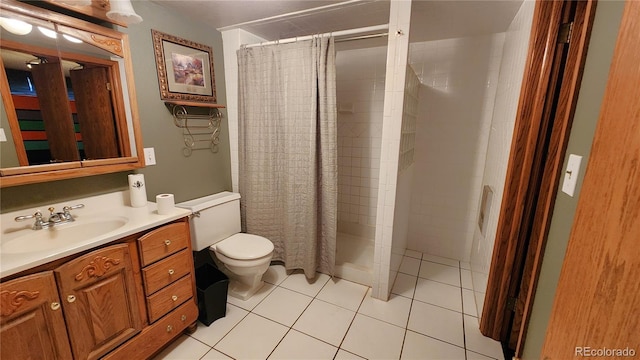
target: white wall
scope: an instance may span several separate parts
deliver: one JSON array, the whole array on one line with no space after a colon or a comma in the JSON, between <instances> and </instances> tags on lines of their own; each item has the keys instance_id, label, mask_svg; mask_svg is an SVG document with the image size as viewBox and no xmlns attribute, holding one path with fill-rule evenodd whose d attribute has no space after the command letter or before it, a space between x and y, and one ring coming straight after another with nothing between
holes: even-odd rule
<instances>
[{"instance_id":1,"label":"white wall","mask_svg":"<svg viewBox=\"0 0 640 360\"><path fill-rule=\"evenodd\" d=\"M387 300L392 286L390 278L392 251L394 244L393 230L396 205L396 194L398 177L399 157L405 88L406 67L408 62L409 39L411 11L411 0L404 1L392 1L390 5L389 28L388 49L386 59L386 70L381 154L377 209L374 254L374 264L372 282L372 297Z\"/></svg>"},{"instance_id":2,"label":"white wall","mask_svg":"<svg viewBox=\"0 0 640 360\"><path fill-rule=\"evenodd\" d=\"M479 227L475 224L473 234L473 239L471 255L471 267L474 292L479 315L481 314L495 239L499 214L503 193L518 103L529 43L529 39L535 2L531 1L525 1L510 25L506 33L495 102L494 111L482 180L482 186L487 185L493 189L493 198L484 235L480 231ZM475 197L476 209L480 201L480 197Z\"/></svg>"},{"instance_id":3,"label":"white wall","mask_svg":"<svg viewBox=\"0 0 640 360\"><path fill-rule=\"evenodd\" d=\"M227 94L227 117L229 132L229 136L231 163L232 186L233 192L239 192L238 171L239 173L238 146L238 70L237 51L241 45L257 43L265 40L246 31L239 29L222 31L225 72L225 83Z\"/></svg>"},{"instance_id":4,"label":"white wall","mask_svg":"<svg viewBox=\"0 0 640 360\"><path fill-rule=\"evenodd\" d=\"M411 205L408 245L409 249L468 262L474 228L477 221L477 211L486 151L494 105L504 38L504 33L490 35L440 40L411 44L410 61L422 84L416 138L414 184Z\"/></svg>"},{"instance_id":5,"label":"white wall","mask_svg":"<svg viewBox=\"0 0 640 360\"><path fill-rule=\"evenodd\" d=\"M336 66L338 115L337 117L338 135L338 231L372 238L376 221L376 213L382 128L387 46L373 48L338 51L336 55Z\"/></svg>"},{"instance_id":6,"label":"white wall","mask_svg":"<svg viewBox=\"0 0 640 360\"><path fill-rule=\"evenodd\" d=\"M392 287L404 255L407 249L410 214L410 205L413 194L413 188L416 125L418 106L418 99L420 84L419 80L411 66L406 66L406 70L404 100L401 129L399 161L395 206L395 212L393 230L393 237L389 278L390 287Z\"/></svg>"}]
</instances>

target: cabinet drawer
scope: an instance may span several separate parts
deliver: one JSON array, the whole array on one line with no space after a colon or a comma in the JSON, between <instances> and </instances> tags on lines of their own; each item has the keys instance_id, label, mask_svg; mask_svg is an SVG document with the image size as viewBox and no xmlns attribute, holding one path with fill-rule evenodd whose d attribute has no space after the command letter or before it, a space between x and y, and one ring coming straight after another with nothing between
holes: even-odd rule
<instances>
[{"instance_id":1,"label":"cabinet drawer","mask_svg":"<svg viewBox=\"0 0 640 360\"><path fill-rule=\"evenodd\" d=\"M189 300L178 308L148 327L143 330L141 334L131 340L113 351L103 358L105 360L122 359L126 360L135 359L145 359L149 358L160 348L164 345L181 334L188 326L196 321L198 316L198 309L195 301Z\"/></svg>"},{"instance_id":2,"label":"cabinet drawer","mask_svg":"<svg viewBox=\"0 0 640 360\"><path fill-rule=\"evenodd\" d=\"M174 283L159 291L147 298L147 308L150 322L154 322L193 296L193 284L191 276L187 275Z\"/></svg>"},{"instance_id":3,"label":"cabinet drawer","mask_svg":"<svg viewBox=\"0 0 640 360\"><path fill-rule=\"evenodd\" d=\"M164 287L172 283L187 274L189 274L193 263L192 255L185 249L174 255L160 261L142 270L145 290L147 296L152 294Z\"/></svg>"},{"instance_id":4,"label":"cabinet drawer","mask_svg":"<svg viewBox=\"0 0 640 360\"><path fill-rule=\"evenodd\" d=\"M187 222L181 222L167 225L152 231L139 238L138 241L142 266L146 266L175 253L187 247L190 240L188 226Z\"/></svg>"}]
</instances>

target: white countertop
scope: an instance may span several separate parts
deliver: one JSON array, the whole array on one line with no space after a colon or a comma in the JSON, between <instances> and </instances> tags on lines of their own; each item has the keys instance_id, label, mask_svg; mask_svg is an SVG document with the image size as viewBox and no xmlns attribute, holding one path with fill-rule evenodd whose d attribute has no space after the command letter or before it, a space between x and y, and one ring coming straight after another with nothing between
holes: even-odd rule
<instances>
[{"instance_id":1,"label":"white countertop","mask_svg":"<svg viewBox=\"0 0 640 360\"><path fill-rule=\"evenodd\" d=\"M129 207L129 194L128 190L54 204L1 214L0 219L1 230L0 237L0 278L7 276L71 255L85 251L142 231L176 220L191 214L189 210L176 207L171 213L164 215L158 215L156 204L149 201L146 206L137 208ZM19 237L25 237L20 241L29 241L29 234L47 230L32 230L34 219L17 222L13 218L23 215L32 215L38 210L42 212L46 221L48 217L47 207L54 206L57 212L62 211L63 206L70 206L83 203L85 208L70 211L76 220L73 224L82 224L83 221L88 222L99 220L103 218L124 218L128 221L117 229L86 239L45 250L35 250L16 254L12 253L2 253L2 242L13 240Z\"/></svg>"}]
</instances>

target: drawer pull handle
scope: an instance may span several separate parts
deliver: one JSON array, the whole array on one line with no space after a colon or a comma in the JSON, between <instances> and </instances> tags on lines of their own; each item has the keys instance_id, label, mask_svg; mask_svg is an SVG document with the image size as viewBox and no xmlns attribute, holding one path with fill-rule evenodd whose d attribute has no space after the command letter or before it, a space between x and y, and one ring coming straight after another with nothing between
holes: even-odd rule
<instances>
[{"instance_id":1,"label":"drawer pull handle","mask_svg":"<svg viewBox=\"0 0 640 360\"><path fill-rule=\"evenodd\" d=\"M60 307L60 303L56 302L52 302L50 306L52 310L58 310Z\"/></svg>"},{"instance_id":2,"label":"drawer pull handle","mask_svg":"<svg viewBox=\"0 0 640 360\"><path fill-rule=\"evenodd\" d=\"M181 321L184 322L187 320L187 316L186 315L182 315L181 317Z\"/></svg>"},{"instance_id":3,"label":"drawer pull handle","mask_svg":"<svg viewBox=\"0 0 640 360\"><path fill-rule=\"evenodd\" d=\"M165 246L166 245L167 246L171 245L171 240L167 239L164 241Z\"/></svg>"},{"instance_id":4,"label":"drawer pull handle","mask_svg":"<svg viewBox=\"0 0 640 360\"><path fill-rule=\"evenodd\" d=\"M168 325L166 329L167 332L169 333L173 331L173 327L172 325Z\"/></svg>"},{"instance_id":5,"label":"drawer pull handle","mask_svg":"<svg viewBox=\"0 0 640 360\"><path fill-rule=\"evenodd\" d=\"M67 296L67 300L70 304L71 303L75 302L76 298L74 295L69 295Z\"/></svg>"},{"instance_id":6,"label":"drawer pull handle","mask_svg":"<svg viewBox=\"0 0 640 360\"><path fill-rule=\"evenodd\" d=\"M174 302L178 300L178 296L177 295L173 295L171 298Z\"/></svg>"},{"instance_id":7,"label":"drawer pull handle","mask_svg":"<svg viewBox=\"0 0 640 360\"><path fill-rule=\"evenodd\" d=\"M174 275L175 271L174 269L169 269L168 272L169 275Z\"/></svg>"}]
</instances>

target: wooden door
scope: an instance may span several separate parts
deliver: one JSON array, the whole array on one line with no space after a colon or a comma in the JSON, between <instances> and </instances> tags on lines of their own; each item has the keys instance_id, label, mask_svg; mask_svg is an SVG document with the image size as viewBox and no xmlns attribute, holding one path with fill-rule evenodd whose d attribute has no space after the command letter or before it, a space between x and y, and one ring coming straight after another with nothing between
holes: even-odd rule
<instances>
[{"instance_id":1,"label":"wooden door","mask_svg":"<svg viewBox=\"0 0 640 360\"><path fill-rule=\"evenodd\" d=\"M0 294L1 298L0 309L0 345L3 359L71 359L71 353L63 315L53 273L49 271L23 277L0 284Z\"/></svg>"},{"instance_id":2,"label":"wooden door","mask_svg":"<svg viewBox=\"0 0 640 360\"><path fill-rule=\"evenodd\" d=\"M542 353L543 359L565 359L591 356L601 358L621 358L638 356L640 352L640 88L640 36L640 1L627 1L624 12L591 153L563 266Z\"/></svg>"},{"instance_id":3,"label":"wooden door","mask_svg":"<svg viewBox=\"0 0 640 360\"><path fill-rule=\"evenodd\" d=\"M75 97L78 120L83 140L85 159L96 159L115 158L120 156L116 131L113 107L111 100L109 75L107 67L94 67L70 71L70 76Z\"/></svg>"},{"instance_id":4,"label":"wooden door","mask_svg":"<svg viewBox=\"0 0 640 360\"><path fill-rule=\"evenodd\" d=\"M536 2L527 62L522 86L496 236L480 328L483 334L499 341L517 357L521 356L550 224L559 182L562 174L562 166L578 96L596 2L589 1L546 1Z\"/></svg>"},{"instance_id":5,"label":"wooden door","mask_svg":"<svg viewBox=\"0 0 640 360\"><path fill-rule=\"evenodd\" d=\"M63 72L59 62L48 62L35 65L32 65L31 71L39 103L48 143L51 154L51 158L53 162L69 161L78 161L80 159L75 136L75 130Z\"/></svg>"},{"instance_id":6,"label":"wooden door","mask_svg":"<svg viewBox=\"0 0 640 360\"><path fill-rule=\"evenodd\" d=\"M68 326L69 337L75 359L96 359L127 340L140 331L142 326L128 245L120 244L95 251L66 263L55 270L56 277Z\"/></svg>"}]
</instances>

